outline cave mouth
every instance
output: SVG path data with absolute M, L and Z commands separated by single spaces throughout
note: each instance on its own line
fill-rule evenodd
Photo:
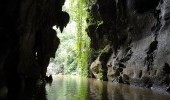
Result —
M 47 68 L 47 76 L 51 75 L 50 74 L 54 75 L 58 74 L 67 75 L 78 75 L 87 76 L 88 64 L 88 55 L 90 50 L 89 43 L 90 45 L 90 40 L 85 31 L 85 30 L 87 26 L 86 19 L 88 16 L 88 14 L 86 10 L 87 9 L 87 5 L 85 1 L 78 1 L 70 0 L 66 0 L 62 8 L 63 12 L 65 12 L 69 13 L 70 19 L 69 23 L 67 25 L 64 30 L 61 30 L 60 27 L 54 26 L 53 25 L 53 29 L 57 32 L 57 38 L 58 36 L 60 40 L 60 44 L 56 52 L 55 57 L 56 58 L 51 58 L 50 61 L 49 65 Z
M 157 87 L 157 83 L 163 90 L 170 91 L 170 78 L 169 57 L 168 52 L 170 49 L 169 44 L 168 33 L 170 31 L 163 27 L 168 27 L 165 17 L 169 14 L 168 4 L 170 3 L 168 0 L 160 0 L 162 3 L 157 11 L 158 0 L 101 0 L 22 0 L 0 0 L 0 12 L 2 16 L 0 16 L 0 44 L 1 48 L 0 53 L 0 81 L 0 100 L 17 100 L 17 98 L 21 96 L 21 100 L 30 100 L 34 99 L 43 100 L 47 94 L 52 94 L 53 97 L 58 93 L 60 93 L 59 88 L 55 88 L 58 85 L 65 92 L 63 96 L 66 96 L 69 87 L 74 90 L 80 90 L 77 92 L 69 91 L 76 94 L 83 93 L 84 95 L 91 94 L 95 94 L 96 92 L 95 86 L 97 82 L 81 81 L 81 83 L 77 77 L 76 78 L 81 86 L 88 86 L 82 89 L 75 88 L 76 82 L 73 80 L 72 84 L 66 80 L 65 84 L 71 85 L 63 89 L 61 84 L 65 82 L 55 80 L 55 76 L 62 76 L 62 80 L 65 75 L 85 76 L 92 77 L 99 80 L 108 81 L 111 83 L 119 83 L 144 87 L 148 88 Z M 121 94 L 132 90 L 125 90 L 129 88 L 122 88 L 118 86 L 118 88 L 116 88 L 98 85 L 101 87 L 96 87 L 99 91 L 99 96 L 103 95 L 103 97 L 109 96 L 101 94 L 108 92 L 113 98 L 113 91 L 116 95 L 126 97 L 128 96 Z M 145 58 L 152 58 L 152 59 L 147 60 L 154 63 L 149 63 L 149 67 L 145 65 Z M 82 91 L 81 90 L 95 90 L 94 93 Z M 135 93 L 135 96 L 129 96 L 132 97 L 136 97 L 136 93 L 140 93 L 137 97 L 141 97 L 140 91 Z M 63 74 L 61 75 L 54 75 L 53 79 L 51 74 Z M 137 1 L 133 4 L 129 3 L 131 1 Z M 147 93 L 150 99 L 151 92 Z M 152 48 L 151 42 L 155 43 Z M 50 90 L 51 87 L 51 93 L 45 90 Z M 75 95 L 70 94 L 69 98 Z M 57 93 L 53 94 L 54 89 Z M 86 82 L 90 84 L 81 84 Z M 26 96 L 31 99 L 25 99 Z M 49 85 L 49 89 L 45 87 Z M 103 93 L 99 90 L 103 89 Z M 148 67 L 151 70 L 147 71 Z M 65 76 L 70 80 L 70 77 Z M 125 98 L 119 98 L 123 100 Z

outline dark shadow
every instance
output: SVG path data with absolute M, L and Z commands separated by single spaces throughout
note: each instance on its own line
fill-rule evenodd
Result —
M 53 80 L 52 75 L 48 76 L 45 76 L 45 80 L 47 84 L 48 83 L 50 85 L 51 85 Z
M 35 83 L 35 82 L 31 80 L 26 80 L 28 81 L 24 89 L 23 90 L 22 94 L 21 92 L 20 100 L 47 100 L 46 93 L 46 88 L 45 90 L 46 83 L 41 81 Z
M 17 88 L 17 87 L 12 89 L 12 92 L 11 90 L 9 91 L 8 92 L 7 98 L 3 99 L 4 100 L 47 100 L 47 96 L 46 89 L 45 90 L 46 83 L 41 80 L 37 81 L 33 81 L 32 79 L 28 79 L 24 82 L 26 83 L 24 85 L 23 83 L 21 87 L 23 88 Z

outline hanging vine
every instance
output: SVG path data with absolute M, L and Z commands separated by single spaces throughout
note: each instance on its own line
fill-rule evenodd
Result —
M 75 73 L 83 76 L 87 76 L 88 72 L 88 63 L 90 47 L 89 48 L 90 41 L 89 36 L 88 38 L 86 31 L 85 33 L 86 25 L 87 12 L 86 9 L 86 0 L 66 0 L 65 5 L 63 8 L 65 11 L 69 13 L 70 17 L 70 21 L 66 28 L 63 32 L 62 34 L 58 34 L 59 38 L 60 38 L 61 44 L 58 50 L 57 49 L 56 58 L 51 62 L 55 63 L 56 68 L 62 66 L 64 66 L 64 74 L 70 74 Z M 73 24 L 74 23 L 76 24 Z
M 73 8 L 77 8 L 73 10 L 75 10 L 75 21 L 77 24 L 77 42 L 76 40 L 77 44 L 77 54 L 78 72 L 82 75 L 83 75 L 87 76 L 88 68 L 88 61 L 89 55 L 88 57 L 90 48 L 89 45 L 90 44 L 89 41 L 90 41 L 85 31 L 86 25 L 87 12 L 86 11 L 86 1 L 84 0 L 72 0 L 74 3 L 71 4 L 75 4 L 77 5 Z

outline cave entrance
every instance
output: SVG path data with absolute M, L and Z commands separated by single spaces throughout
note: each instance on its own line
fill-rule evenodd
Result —
M 87 9 L 86 0 L 66 0 L 62 10 L 68 13 L 69 13 L 70 19 L 69 23 L 68 23 L 66 28 L 62 32 L 55 26 L 52 28 L 57 31 L 57 36 L 58 36 L 60 40 L 60 44 L 59 47 L 56 52 L 55 57 L 50 59 L 50 63 L 47 69 L 47 75 L 51 74 L 55 75 L 54 74 L 79 75 L 87 76 L 88 68 L 88 62 L 90 47 L 89 48 L 90 40 L 85 31 L 86 25 L 87 27 L 86 21 L 87 15 L 88 17 Z

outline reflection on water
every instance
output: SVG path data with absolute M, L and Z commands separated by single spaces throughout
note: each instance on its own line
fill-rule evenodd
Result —
M 105 82 L 93 79 L 82 78 L 73 76 L 55 76 L 54 75 L 52 84 L 46 84 L 40 81 L 38 84 L 40 85 L 38 85 L 32 84 L 35 82 L 32 82 L 29 80 L 28 84 L 25 84 L 25 88 L 21 89 L 18 95 L 16 95 L 18 91 L 14 91 L 8 92 L 8 94 L 7 98 L 0 98 L 0 100 L 170 100 L 170 94 L 166 93 L 157 92 L 150 89 L 134 87 L 131 87 L 127 85 L 119 84 L 115 85 L 115 84 L 109 82 Z
M 51 85 L 46 85 L 47 97 L 48 100 L 170 100 L 170 95 L 152 91 L 153 90 L 142 88 L 132 87 L 125 85 L 119 84 L 121 85 L 114 85 L 113 83 L 98 81 L 100 80 L 91 79 L 69 76 L 54 76 L 53 79 L 54 79 L 52 84 Z

